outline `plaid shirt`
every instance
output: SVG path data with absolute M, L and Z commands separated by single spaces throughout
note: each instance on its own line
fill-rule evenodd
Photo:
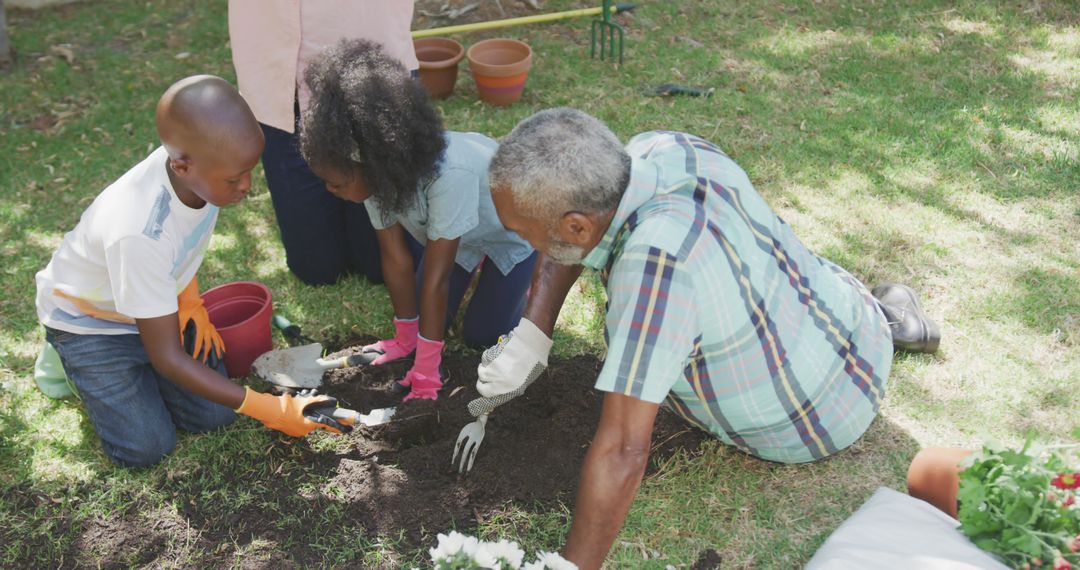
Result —
M 650 132 L 636 136 L 626 147 L 633 160 L 630 182 L 605 236 L 582 263 L 600 271 L 608 296 L 605 332 L 609 351 L 595 387 L 655 403 L 664 403 L 693 424 L 752 455 L 787 464 L 824 458 L 850 445 L 867 429 L 880 407 L 891 365 L 892 345 L 888 325 L 865 287 L 841 268 L 811 253 L 756 192 L 743 170 L 712 143 L 691 135 L 671 132 Z

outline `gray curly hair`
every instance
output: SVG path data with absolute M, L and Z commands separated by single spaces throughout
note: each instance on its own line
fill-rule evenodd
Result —
M 564 214 L 573 211 L 591 214 L 608 212 L 616 209 L 629 181 L 631 159 L 614 133 L 597 119 L 579 110 L 570 108 L 555 108 L 538 112 L 519 123 L 501 143 L 489 166 L 489 180 L 493 192 L 508 191 L 512 193 L 515 209 L 529 218 L 553 222 Z

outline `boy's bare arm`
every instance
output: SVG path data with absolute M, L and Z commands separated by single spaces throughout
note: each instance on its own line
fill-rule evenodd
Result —
M 197 395 L 235 410 L 239 408 L 244 401 L 245 389 L 223 377 L 198 360 L 194 359 L 183 350 L 179 333 L 179 324 L 177 312 L 166 316 L 144 319 L 135 319 L 145 349 L 153 367 L 157 372 L 171 381 Z

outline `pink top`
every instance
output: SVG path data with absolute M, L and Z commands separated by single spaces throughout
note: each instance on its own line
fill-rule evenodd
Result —
M 414 0 L 228 0 L 228 19 L 232 56 L 240 91 L 260 122 L 290 133 L 294 131 L 294 94 L 298 93 L 301 110 L 306 108 L 310 95 L 303 83 L 303 74 L 308 62 L 323 50 L 343 38 L 367 39 L 381 43 L 389 54 L 397 58 L 411 71 L 418 67 L 410 34 Z

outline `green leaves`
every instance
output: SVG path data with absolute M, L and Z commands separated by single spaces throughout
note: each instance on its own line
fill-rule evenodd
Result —
M 1080 531 L 1080 507 L 1069 503 L 1076 500 L 1076 491 L 1051 487 L 1051 481 L 1057 474 L 1070 471 L 1067 461 L 1053 453 L 1045 454 L 1033 452 L 1030 438 L 1021 450 L 1004 449 L 990 443 L 971 458 L 961 473 L 958 493 L 960 529 L 978 546 L 1017 567 L 1030 563 L 1032 559 L 1055 560 L 1062 559 L 1074 564 L 1080 562 L 1080 554 L 1070 552 L 1068 545 Z

